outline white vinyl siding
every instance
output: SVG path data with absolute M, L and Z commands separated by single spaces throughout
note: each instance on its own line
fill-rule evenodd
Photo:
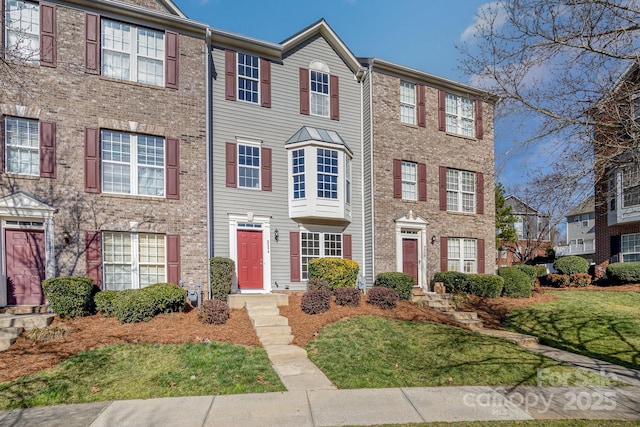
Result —
M 32 120 L 7 117 L 5 121 L 6 160 L 5 158 L 6 171 L 12 173 L 39 176 L 39 124 L 37 120 Z

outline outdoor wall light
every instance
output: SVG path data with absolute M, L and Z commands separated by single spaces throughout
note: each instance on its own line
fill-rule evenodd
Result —
M 64 245 L 68 245 L 71 241 L 71 236 L 69 232 L 70 231 L 65 230 L 62 232 L 62 236 Z
M 436 236 L 434 235 L 432 235 L 431 240 L 431 244 L 434 245 L 436 241 Z
M 279 240 L 279 230 L 276 228 L 274 232 L 274 239 L 277 243 Z

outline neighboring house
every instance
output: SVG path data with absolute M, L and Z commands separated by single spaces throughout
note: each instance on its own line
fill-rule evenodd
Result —
M 2 172 L 0 176 L 0 223 L 1 233 L 0 306 L 44 303 L 40 280 L 59 275 L 89 275 L 103 290 L 136 288 L 158 282 L 207 282 L 207 129 L 206 26 L 187 19 L 172 1 L 59 0 L 54 3 L 22 0 L 1 0 L 3 15 L 0 45 L 11 70 L 0 75 L 0 139 Z
M 360 59 L 367 72 L 364 79 L 364 121 L 363 125 L 365 269 L 368 284 L 381 272 L 401 271 L 411 275 L 419 286 L 427 290 L 435 272 L 458 271 L 469 273 L 494 272 L 494 260 L 484 254 L 493 254 L 495 243 L 493 106 L 496 99 L 488 93 L 416 70 L 375 58 Z
M 213 243 L 216 255 L 232 258 L 236 263 L 239 292 L 267 292 L 278 289 L 306 289 L 309 260 L 321 257 L 352 258 L 363 266 L 362 235 L 361 71 L 359 62 L 323 19 L 278 44 L 265 42 L 217 30 L 212 31 L 213 63 L 217 72 L 213 86 L 213 202 L 214 212 Z
M 550 217 L 549 215 L 534 208 L 516 196 L 512 195 L 505 198 L 505 204 L 512 207 L 512 215 L 517 219 L 513 225 L 517 236 L 517 242 L 501 242 L 500 246 L 496 252 L 496 263 L 497 267 L 504 267 L 533 260 L 537 257 L 542 257 L 546 256 L 548 247 L 551 247 L 550 226 Z
M 596 233 L 595 226 L 595 212 L 594 197 L 592 196 L 578 205 L 566 215 L 567 227 L 567 245 L 556 247 L 556 256 L 560 256 L 577 255 L 586 258 L 590 263 L 594 263 L 595 247 L 595 237 Z

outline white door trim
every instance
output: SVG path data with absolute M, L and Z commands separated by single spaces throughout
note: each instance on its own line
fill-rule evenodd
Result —
M 396 227 L 396 271 L 403 272 L 403 251 L 402 242 L 403 238 L 416 239 L 418 250 L 418 286 L 425 290 L 428 290 L 427 273 L 427 264 L 426 260 L 427 252 L 427 228 L 428 222 L 423 218 L 417 215 L 414 215 L 412 211 L 408 211 L 410 212 L 395 219 Z
M 263 289 L 240 290 L 241 293 L 269 293 L 272 291 L 271 280 L 271 262 L 270 239 L 271 233 L 270 222 L 271 216 L 255 215 L 251 212 L 245 213 L 229 213 L 229 258 L 234 260 L 236 271 L 236 281 L 237 277 L 238 260 L 237 257 L 238 244 L 237 240 L 238 230 L 262 231 L 263 273 Z

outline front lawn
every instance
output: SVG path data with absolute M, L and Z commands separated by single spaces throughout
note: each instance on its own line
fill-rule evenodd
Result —
M 0 383 L 0 410 L 35 406 L 93 402 L 98 401 L 184 396 L 228 394 L 285 391 L 284 387 L 270 364 L 265 351 L 257 347 L 247 347 L 215 342 L 208 344 L 163 345 L 155 344 L 119 344 L 88 351 L 70 357 L 51 369 L 24 376 L 10 382 Z
M 510 330 L 537 336 L 544 344 L 636 369 L 640 369 L 640 293 L 595 291 L 557 291 L 552 293 L 559 296 L 559 300 L 515 310 L 508 315 L 506 326 Z
M 309 358 L 322 370 L 337 387 L 345 389 L 366 388 L 482 385 L 536 385 L 538 369 L 548 368 L 569 378 L 582 379 L 582 375 L 586 375 L 588 384 L 608 385 L 603 377 L 581 371 L 578 376 L 576 369 L 531 352 L 507 341 L 462 329 L 439 324 L 423 322 L 396 321 L 374 316 L 361 316 L 340 321 L 325 327 L 314 341 L 307 345 Z

